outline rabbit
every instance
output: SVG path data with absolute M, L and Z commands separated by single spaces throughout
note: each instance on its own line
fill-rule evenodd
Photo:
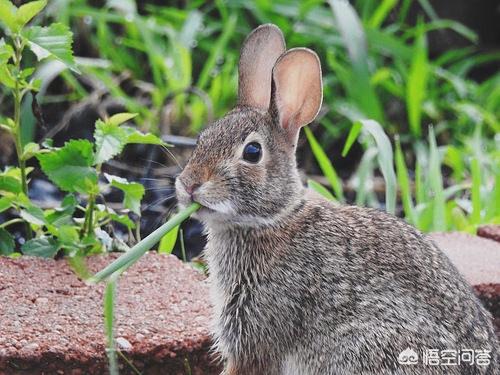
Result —
M 322 104 L 322 84 L 320 60 L 314 52 L 305 48 L 286 49 L 283 35 L 278 27 L 267 23 L 251 32 L 242 46 L 239 64 L 238 102 L 235 108 L 202 131 L 188 163 L 176 180 L 176 192 L 180 208 L 197 201 L 202 207 L 195 215 L 205 226 L 207 243 L 204 253 L 209 273 L 208 279 L 214 312 L 213 336 L 215 349 L 224 360 L 224 375 L 435 374 L 499 374 L 498 352 L 499 348 L 489 314 L 474 295 L 472 289 L 447 258 L 431 240 L 401 219 L 375 209 L 337 205 L 304 187 L 299 176 L 295 154 L 300 129 L 314 120 Z M 439 350 L 486 350 L 490 365 L 466 364 L 443 366 L 425 365 L 423 356 L 426 349 Z

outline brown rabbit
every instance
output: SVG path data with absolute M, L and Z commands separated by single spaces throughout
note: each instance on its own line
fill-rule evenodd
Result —
M 498 347 L 490 316 L 473 294 L 471 288 L 446 257 L 428 238 L 402 220 L 377 210 L 348 206 L 337 206 L 303 188 L 296 165 L 295 150 L 300 128 L 315 119 L 322 102 L 321 62 L 313 51 L 303 48 L 286 51 L 283 36 L 275 25 L 263 25 L 252 32 L 243 45 L 239 66 L 239 101 L 235 109 L 203 131 L 190 161 L 175 183 L 180 206 L 196 201 L 203 206 L 197 215 L 205 225 L 209 237 L 205 253 L 208 264 L 215 315 L 213 332 L 217 349 L 226 363 L 225 374 L 237 375 L 420 374 L 499 374 Z M 489 363 L 464 363 L 448 366 L 425 365 L 425 352 L 429 350 L 481 351 Z

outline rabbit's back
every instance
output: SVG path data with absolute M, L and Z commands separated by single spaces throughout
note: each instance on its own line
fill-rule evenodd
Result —
M 226 355 L 258 360 L 270 367 L 270 363 L 281 362 L 280 368 L 304 367 L 314 374 L 374 372 L 395 369 L 416 371 L 415 367 L 399 367 L 398 354 L 408 348 L 420 353 L 428 349 L 449 350 L 472 349 L 491 349 L 491 363 L 497 363 L 497 346 L 489 315 L 474 296 L 470 287 L 441 251 L 423 235 L 400 219 L 376 210 L 347 206 L 336 207 L 326 200 L 314 198 L 303 201 L 291 214 L 294 219 L 264 230 L 227 228 L 209 234 L 207 257 L 212 274 L 212 285 L 218 318 L 216 332 L 220 350 Z M 426 373 L 432 373 L 431 368 L 425 367 Z
M 374 366 L 389 367 L 398 365 L 397 356 L 407 347 L 421 354 L 428 349 L 449 350 L 472 349 L 492 349 L 491 362 L 498 365 L 498 348 L 491 322 L 491 317 L 474 295 L 470 287 L 444 254 L 434 243 L 404 221 L 380 211 L 352 206 L 333 207 L 323 200 L 313 200 L 310 205 L 308 230 L 298 235 L 295 246 L 297 250 L 310 248 L 316 261 L 317 274 L 322 274 L 320 291 L 311 321 L 317 327 L 306 332 L 330 332 L 322 344 L 316 334 L 309 335 L 310 342 L 317 344 L 316 350 L 335 350 L 345 357 L 336 363 L 350 364 L 349 355 L 360 358 L 370 353 L 371 358 L 364 369 L 362 360 L 353 370 L 366 370 Z

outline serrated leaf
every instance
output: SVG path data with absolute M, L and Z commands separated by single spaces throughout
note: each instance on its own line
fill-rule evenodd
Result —
M 72 140 L 66 143 L 64 147 L 44 154 L 38 154 L 37 157 L 40 163 L 42 169 L 49 179 L 64 191 L 85 193 L 87 194 L 94 193 L 97 188 L 97 183 L 98 179 L 96 170 L 92 167 L 94 159 L 93 146 L 88 140 Z
M 117 124 L 114 124 L 97 120 L 94 135 L 96 148 L 94 164 L 101 164 L 104 162 L 109 160 L 121 152 L 127 141 L 128 135 L 126 131 Z
M 30 48 L 35 54 L 38 60 L 41 60 L 51 56 L 59 60 L 75 72 L 79 72 L 75 65 L 74 58 L 72 52 L 72 33 L 68 27 L 60 23 L 54 23 L 47 27 L 42 27 L 38 26 L 29 28 L 23 34 Z
M 118 188 L 124 192 L 124 202 L 123 200 L 124 207 L 129 209 L 138 215 L 140 215 L 140 203 L 145 191 L 144 187 L 139 183 L 133 182 L 129 182 L 125 179 L 107 174 L 105 176 L 111 184 L 111 186 Z
M 21 192 L 22 188 L 21 181 L 18 179 L 12 176 L 4 175 L 0 175 L 0 191 L 3 191 L 12 193 L 17 194 Z
M 49 237 L 40 237 L 42 238 L 33 239 L 26 242 L 21 248 L 24 255 L 41 257 L 48 258 L 53 258 L 57 252 L 60 248 L 60 244 L 53 238 Z
M 128 134 L 127 144 L 133 144 L 135 143 L 142 144 L 165 145 L 165 143 L 158 137 L 153 134 L 149 133 L 143 133 L 133 128 L 126 126 L 122 126 L 122 129 L 126 130 Z
M 18 8 L 16 14 L 16 23 L 20 31 L 23 27 L 46 6 L 47 2 L 46 0 L 39 0 L 37 1 L 33 1 L 25 4 Z
M 14 239 L 10 233 L 6 230 L 4 228 L 0 228 L 0 255 L 9 255 L 13 253 L 15 249 L 15 246 Z
M 137 113 L 119 113 L 110 117 L 106 122 L 113 125 L 120 125 L 133 118 L 137 116 Z
M 119 124 L 135 116 L 127 113 L 122 113 L 114 116 L 106 121 L 97 120 L 94 135 L 96 147 L 95 164 L 101 164 L 111 159 L 115 156 L 121 153 L 125 145 L 135 143 L 162 145 L 165 143 L 160 138 L 152 134 L 148 133 L 145 134 L 131 127 L 125 126 L 120 126 Z
M 171 254 L 177 240 L 180 225 L 177 225 L 177 226 L 163 236 L 161 240 L 158 248 L 158 252 L 164 254 Z

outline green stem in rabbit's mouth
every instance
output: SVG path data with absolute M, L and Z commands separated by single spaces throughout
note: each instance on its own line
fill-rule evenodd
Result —
M 152 248 L 155 244 L 159 242 L 162 237 L 202 207 L 199 203 L 195 202 L 175 215 L 168 221 L 142 240 L 113 262 L 87 280 L 90 283 L 97 283 L 106 279 L 117 272 L 122 272 L 125 270 L 138 260 L 144 253 Z

